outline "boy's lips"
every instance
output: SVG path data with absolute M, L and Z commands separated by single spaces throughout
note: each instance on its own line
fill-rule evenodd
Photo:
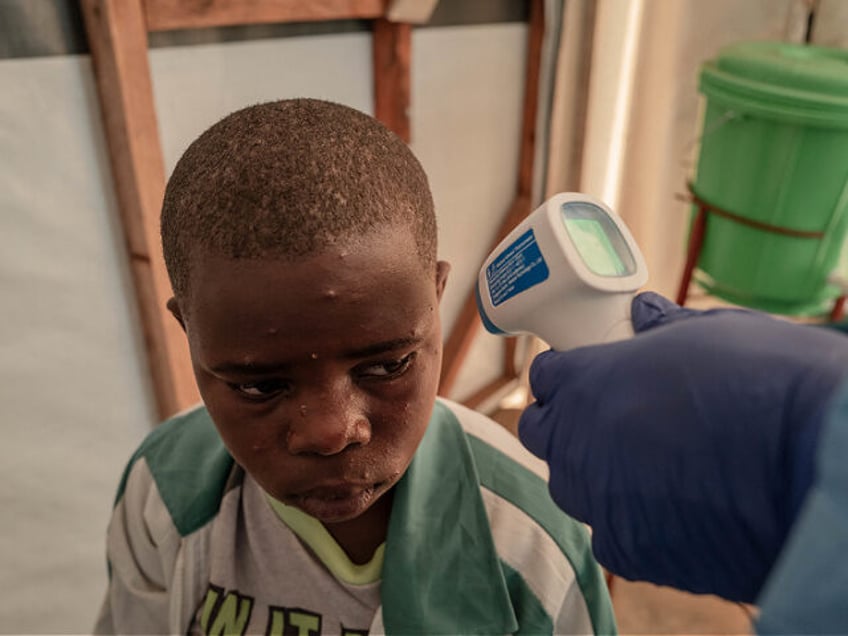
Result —
M 295 506 L 311 516 L 326 522 L 342 521 L 354 518 L 364 512 L 376 499 L 375 495 L 382 490 L 383 482 L 366 484 L 357 484 L 343 483 L 322 485 L 291 496 L 286 503 Z

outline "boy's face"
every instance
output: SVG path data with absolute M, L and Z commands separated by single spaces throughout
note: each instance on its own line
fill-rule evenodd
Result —
M 222 438 L 233 456 L 271 496 L 326 523 L 345 522 L 360 516 L 398 481 L 408 466 L 425 431 L 435 401 L 441 362 L 441 336 L 438 305 L 449 268 L 445 262 L 425 271 L 408 228 L 388 228 L 349 240 L 293 262 L 270 259 L 235 260 L 207 255 L 194 262 L 189 303 L 174 312 L 185 326 L 199 390 Z

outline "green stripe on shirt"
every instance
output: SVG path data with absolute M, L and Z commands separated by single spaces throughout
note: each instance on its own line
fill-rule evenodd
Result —
M 561 512 L 550 498 L 547 485 L 541 478 L 482 440 L 469 434 L 468 438 L 475 460 L 481 484 L 520 509 L 542 527 L 557 544 L 570 563 L 586 603 L 595 633 L 600 634 L 611 634 L 617 631 L 613 617 L 613 613 L 602 571 L 592 555 L 590 538 L 587 529 L 580 523 Z

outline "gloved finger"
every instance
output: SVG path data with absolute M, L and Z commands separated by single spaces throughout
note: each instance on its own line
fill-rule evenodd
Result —
M 531 363 L 528 378 L 532 393 L 536 400 L 543 403 L 552 397 L 567 378 L 567 361 L 573 353 L 567 352 L 558 352 L 551 349 L 538 354 Z
M 701 314 L 702 312 L 682 307 L 659 294 L 652 292 L 644 292 L 635 296 L 631 304 L 631 318 L 635 332 L 638 333 L 658 326 Z
M 520 417 L 518 425 L 518 436 L 523 445 L 534 455 L 547 462 L 552 432 L 550 422 L 545 422 L 545 410 L 537 403 L 533 403 L 526 408 Z

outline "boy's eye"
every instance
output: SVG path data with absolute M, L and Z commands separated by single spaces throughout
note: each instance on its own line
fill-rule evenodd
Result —
M 246 398 L 257 400 L 268 399 L 277 395 L 290 391 L 291 387 L 289 382 L 282 380 L 266 380 L 250 383 L 228 383 L 229 387 Z
M 400 359 L 396 360 L 365 364 L 358 367 L 357 372 L 359 377 L 379 379 L 390 379 L 401 375 L 409 368 L 417 353 L 413 352 Z

